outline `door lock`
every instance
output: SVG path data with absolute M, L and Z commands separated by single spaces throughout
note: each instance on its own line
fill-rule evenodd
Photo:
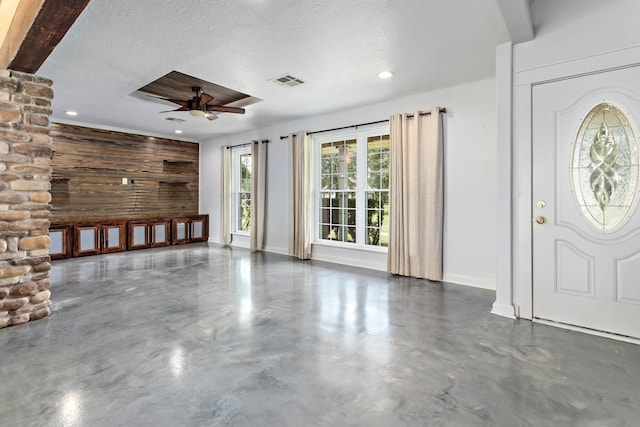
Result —
M 539 200 L 536 204 L 537 207 L 540 208 L 544 208 L 546 206 L 546 202 L 543 200 Z
M 547 219 L 543 216 L 537 216 L 535 220 L 537 224 L 539 224 L 541 225 L 546 223 L 547 221 Z

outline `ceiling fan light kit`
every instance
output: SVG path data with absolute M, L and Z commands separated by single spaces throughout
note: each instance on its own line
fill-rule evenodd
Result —
M 201 110 L 195 109 L 189 110 L 189 112 L 190 116 L 198 117 L 203 117 L 205 116 L 205 112 Z

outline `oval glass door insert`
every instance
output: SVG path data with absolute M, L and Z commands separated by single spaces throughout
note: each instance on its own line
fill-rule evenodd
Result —
M 601 103 L 592 109 L 583 120 L 573 145 L 571 172 L 573 188 L 580 211 L 587 221 L 600 231 L 605 232 L 622 225 L 629 216 L 638 188 L 638 142 L 627 117 L 618 107 L 609 103 Z

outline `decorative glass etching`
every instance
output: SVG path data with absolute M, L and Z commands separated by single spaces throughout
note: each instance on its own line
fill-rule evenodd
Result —
M 573 186 L 578 205 L 583 215 L 590 223 L 603 232 L 620 225 L 628 215 L 638 189 L 638 144 L 633 129 L 624 113 L 617 107 L 608 103 L 601 103 L 592 109 L 583 120 L 574 144 L 572 160 L 572 170 Z

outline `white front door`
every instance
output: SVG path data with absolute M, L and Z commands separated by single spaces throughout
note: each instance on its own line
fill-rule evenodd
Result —
M 532 191 L 533 261 L 533 317 L 640 339 L 640 211 L 637 207 L 640 202 L 638 179 L 638 123 L 640 119 L 640 66 L 536 85 L 532 89 L 533 186 Z

